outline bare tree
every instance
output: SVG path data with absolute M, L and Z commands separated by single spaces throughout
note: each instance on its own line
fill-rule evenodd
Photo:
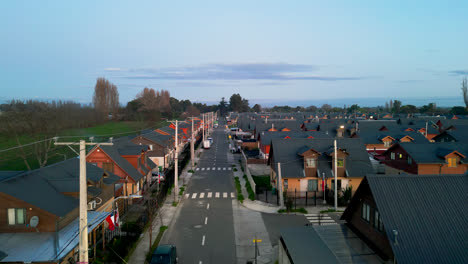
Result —
M 99 77 L 96 82 L 95 89 L 93 97 L 93 104 L 96 110 L 105 116 L 110 114 L 115 115 L 119 107 L 119 94 L 116 86 L 103 77 Z
M 159 93 L 155 92 L 155 90 L 154 89 L 145 87 L 142 92 L 140 92 L 137 96 L 137 98 L 141 104 L 140 111 L 159 111 Z
M 461 86 L 462 86 L 461 89 L 463 93 L 463 97 L 464 101 L 465 104 L 467 109 L 468 109 L 468 92 L 467 77 L 464 77 L 462 81 Z
M 170 95 L 169 91 L 165 90 L 161 90 L 160 94 L 159 109 L 162 113 L 170 113 L 171 111 L 170 99 Z

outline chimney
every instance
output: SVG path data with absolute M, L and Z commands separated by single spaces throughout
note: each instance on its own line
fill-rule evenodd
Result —
M 151 152 L 153 149 L 153 145 L 151 145 L 153 144 L 149 145 L 150 149 Z
M 113 141 L 113 137 L 110 137 L 109 140 L 110 143 L 114 142 Z

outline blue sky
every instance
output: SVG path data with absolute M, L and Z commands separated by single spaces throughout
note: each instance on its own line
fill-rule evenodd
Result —
M 238 93 L 252 101 L 323 100 L 341 98 L 395 98 L 460 96 L 458 105 L 462 105 L 460 83 L 463 76 L 468 75 L 468 1 L 204 1 L 16 1 L 0 2 L 0 48 L 1 52 L 0 67 L 1 98 L 71 99 L 81 102 L 90 102 L 97 77 L 104 76 L 117 85 L 122 103 L 126 103 L 145 87 L 170 90 L 171 96 L 194 101 L 214 101 Z

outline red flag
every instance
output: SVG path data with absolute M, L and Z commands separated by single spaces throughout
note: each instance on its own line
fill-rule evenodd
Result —
M 322 191 L 325 191 L 325 178 L 323 174 L 322 187 Z
M 112 212 L 111 214 L 107 216 L 106 221 L 107 221 L 109 225 L 109 228 L 112 232 L 115 228 L 114 223 L 114 218 Z

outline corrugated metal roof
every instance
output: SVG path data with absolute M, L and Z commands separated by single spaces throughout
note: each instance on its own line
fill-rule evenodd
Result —
M 304 178 L 304 159 L 297 154 L 307 148 L 312 149 L 322 154 L 318 159 L 318 171 L 321 177 L 324 172 L 326 177 L 332 177 L 332 158 L 326 154 L 333 146 L 334 139 L 272 139 L 273 163 L 281 162 L 282 177 L 287 178 Z M 348 177 L 363 177 L 367 174 L 374 173 L 369 157 L 364 145 L 360 139 L 353 139 L 347 138 L 345 139 L 337 139 L 337 144 L 340 149 L 345 150 L 349 154 L 346 158 L 346 169 L 348 172 Z M 277 166 L 273 166 L 273 170 L 277 171 Z
M 281 236 L 286 245 L 288 251 L 292 259 L 294 264 L 307 264 L 311 263 L 311 260 L 316 260 L 321 263 L 340 263 L 338 259 L 322 240 L 315 230 L 309 227 L 297 227 L 293 228 L 288 228 L 281 231 Z
M 468 263 L 468 208 L 467 204 L 468 198 L 468 175 L 379 175 L 369 175 L 367 179 L 378 209 L 383 221 L 386 233 L 395 256 L 398 263 Z M 395 237 L 393 230 L 398 232 L 397 239 L 398 243 L 394 243 Z

